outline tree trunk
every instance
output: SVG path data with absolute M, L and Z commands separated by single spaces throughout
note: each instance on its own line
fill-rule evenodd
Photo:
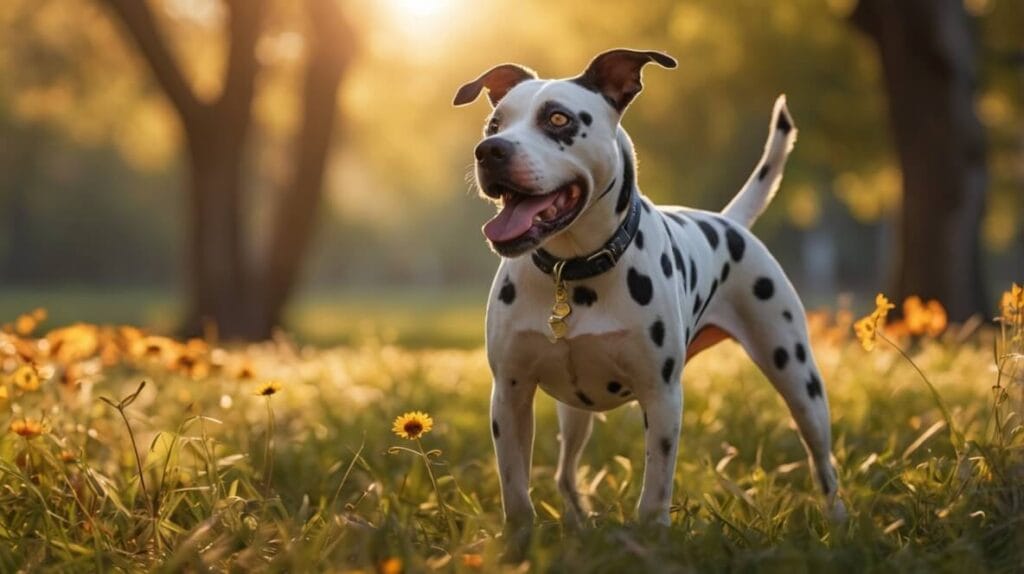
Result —
M 227 339 L 257 340 L 269 337 L 280 322 L 282 309 L 294 286 L 309 241 L 322 192 L 323 176 L 335 118 L 338 86 L 352 53 L 351 30 L 333 0 L 305 0 L 309 24 L 309 51 L 303 97 L 303 121 L 297 140 L 291 184 L 280 199 L 266 266 L 250 265 L 245 251 L 243 163 L 252 119 L 252 103 L 259 66 L 254 51 L 262 29 L 267 0 L 223 0 L 228 9 L 229 52 L 222 93 L 215 102 L 199 101 L 182 74 L 161 34 L 146 0 L 105 0 L 120 18 L 180 118 L 186 138 L 191 174 L 189 187 L 190 219 L 188 255 L 189 303 L 183 329 L 187 335 L 214 335 Z
M 318 207 L 321 203 L 325 167 L 336 115 L 338 89 L 352 52 L 351 28 L 332 0 L 306 0 L 309 29 L 309 52 L 304 81 L 302 121 L 296 144 L 291 183 L 279 199 L 262 285 L 262 328 L 267 334 L 281 323 L 284 306 L 296 284 L 305 252 L 312 238 Z
M 974 314 L 987 312 L 981 272 L 980 227 L 988 181 L 983 128 L 973 110 L 976 75 L 975 49 L 968 17 L 960 0 L 861 0 L 852 16 L 853 22 L 873 39 L 879 51 L 889 103 L 890 119 L 902 169 L 903 199 L 899 220 L 892 294 L 899 299 L 913 294 L 938 299 L 945 305 L 952 320 L 964 320 Z

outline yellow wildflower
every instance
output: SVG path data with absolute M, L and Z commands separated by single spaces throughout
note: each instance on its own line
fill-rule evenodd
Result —
M 256 396 L 263 396 L 268 397 L 272 396 L 281 390 L 282 386 L 280 382 L 276 380 L 270 380 L 259 386 L 255 392 Z
M 413 440 L 417 439 L 431 430 L 433 426 L 433 419 L 426 413 L 418 411 L 414 411 L 403 414 L 395 419 L 392 430 L 398 437 Z
M 884 325 L 889 311 L 895 307 L 882 293 L 878 293 L 875 300 L 876 308 L 871 314 L 857 321 L 854 325 L 854 331 L 861 344 L 866 351 L 870 351 L 874 349 L 878 329 Z
M 31 418 L 15 419 L 10 423 L 9 430 L 14 433 L 27 439 L 31 439 L 43 434 L 44 430 L 42 422 Z
M 1008 324 L 1013 324 L 1024 319 L 1024 287 L 1014 283 L 1009 290 L 1002 294 L 1000 307 L 1002 321 Z
M 25 364 L 20 366 L 13 374 L 12 379 L 16 386 L 23 391 L 33 391 L 38 389 L 40 385 L 40 378 L 38 373 L 34 366 L 29 364 Z

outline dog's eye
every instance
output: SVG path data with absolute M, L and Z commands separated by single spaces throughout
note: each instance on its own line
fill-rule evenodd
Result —
M 555 112 L 550 115 L 548 120 L 551 125 L 555 127 L 564 127 L 570 123 L 570 118 L 566 114 L 559 112 Z
M 498 131 L 499 127 L 499 122 L 498 118 L 491 118 L 486 127 L 485 130 L 488 135 L 492 135 Z

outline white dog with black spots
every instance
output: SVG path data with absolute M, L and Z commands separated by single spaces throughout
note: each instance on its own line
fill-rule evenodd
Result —
M 542 81 L 528 68 L 512 64 L 499 65 L 458 90 L 454 104 L 468 104 L 485 90 L 494 109 L 487 119 L 484 138 L 475 149 L 476 178 L 480 191 L 501 209 L 482 229 L 491 246 L 502 257 L 488 301 L 486 321 L 487 354 L 493 377 L 491 414 L 506 526 L 528 530 L 535 515 L 528 491 L 534 435 L 533 401 L 538 387 L 556 399 L 561 442 L 556 479 L 565 501 L 565 520 L 578 524 L 588 510 L 577 489 L 576 467 L 592 428 L 593 414 L 636 400 L 643 411 L 646 451 L 643 486 L 636 512 L 640 521 L 668 524 L 683 406 L 680 380 L 687 358 L 729 336 L 739 342 L 785 400 L 795 420 L 832 518 L 845 516 L 831 455 L 830 416 L 823 382 L 810 347 L 804 310 L 798 295 L 773 256 L 748 229 L 773 198 L 797 133 L 782 96 L 776 101 L 764 156 L 732 203 L 719 213 L 654 204 L 637 189 L 634 148 L 619 119 L 641 89 L 641 70 L 648 62 L 674 69 L 677 61 L 660 52 L 616 49 L 598 55 L 578 78 Z

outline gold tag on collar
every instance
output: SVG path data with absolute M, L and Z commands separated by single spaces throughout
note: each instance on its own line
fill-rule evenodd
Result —
M 565 336 L 568 329 L 565 319 L 573 312 L 568 300 L 568 292 L 565 283 L 561 277 L 562 271 L 566 261 L 559 261 L 554 267 L 553 271 L 555 287 L 555 300 L 548 323 L 551 334 L 550 340 L 553 342 Z

